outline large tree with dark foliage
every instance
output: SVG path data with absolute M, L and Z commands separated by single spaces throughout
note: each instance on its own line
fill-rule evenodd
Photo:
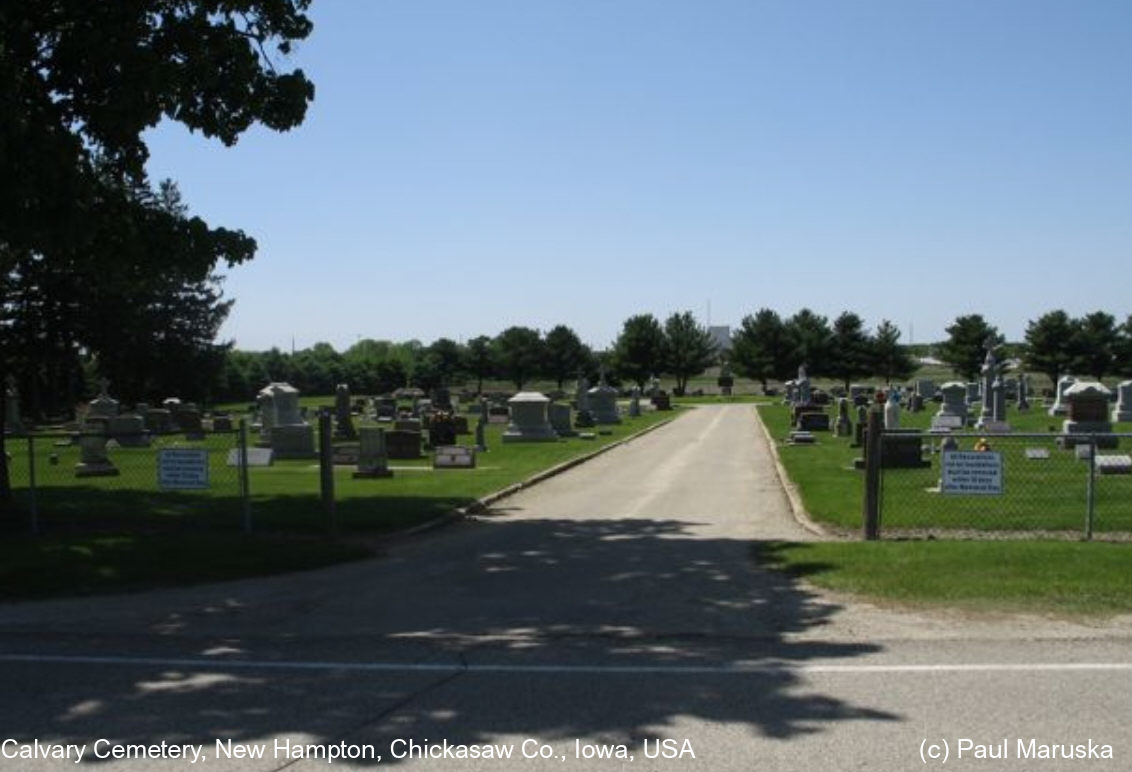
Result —
M 1027 368 L 1043 373 L 1056 385 L 1061 375 L 1066 374 L 1072 365 L 1074 355 L 1072 348 L 1075 329 L 1074 322 L 1065 311 L 1059 309 L 1045 313 L 1037 319 L 1029 322 L 1026 329 L 1023 353 L 1024 363 Z
M 199 296 L 186 304 L 219 312 L 213 272 L 218 262 L 236 264 L 254 256 L 255 243 L 241 233 L 211 228 L 202 220 L 169 210 L 146 180 L 144 166 L 148 155 L 143 133 L 165 118 L 231 145 L 255 122 L 282 131 L 301 123 L 314 89 L 301 70 L 279 70 L 293 43 L 309 35 L 308 0 L 124 0 L 120 2 L 37 0 L 0 4 L 0 238 L 0 348 L 4 372 L 15 372 L 25 390 L 41 391 L 40 405 L 65 384 L 68 398 L 77 395 L 79 350 L 92 355 L 100 366 L 126 368 L 112 362 L 123 341 L 113 335 L 162 304 L 149 301 L 185 288 Z M 165 365 L 182 354 L 177 345 L 170 345 Z M 192 337 L 174 332 L 171 337 L 183 344 Z M 143 323 L 153 330 L 161 313 Z M 127 373 L 124 385 L 139 383 Z
M 986 347 L 989 342 L 996 346 L 1001 345 L 1004 340 L 995 327 L 991 325 L 979 314 L 958 316 L 953 323 L 945 329 L 949 338 L 939 346 L 939 358 L 957 374 L 969 382 L 977 379 L 986 355 Z
M 1119 332 L 1114 316 L 1098 310 L 1075 321 L 1070 345 L 1073 356 L 1071 367 L 1098 380 L 1114 371 L 1119 343 Z
M 847 392 L 854 378 L 870 374 L 873 367 L 873 343 L 860 316 L 847 310 L 834 320 L 830 341 L 828 374 L 841 380 Z
M 779 378 L 790 377 L 801 365 L 805 365 L 809 376 L 829 374 L 831 365 L 832 332 L 826 317 L 815 313 L 807 308 L 803 308 L 784 322 L 784 335 L 788 345 L 788 358 L 784 363 L 786 372 L 780 372 Z
M 530 328 L 519 326 L 513 326 L 501 332 L 493 341 L 493 357 L 500 373 L 514 384 L 517 390 L 521 390 L 528 381 L 540 374 L 545 356 L 544 343 L 539 332 Z
M 717 348 L 707 329 L 697 324 L 692 313 L 687 311 L 682 313 L 674 313 L 666 319 L 664 327 L 665 343 L 665 370 L 676 378 L 675 394 L 684 395 L 690 377 L 701 373 L 716 361 Z
M 919 366 L 906 347 L 898 343 L 901 336 L 899 328 L 888 320 L 882 320 L 870 342 L 870 370 L 890 384 L 894 381 L 902 381 L 912 376 Z
M 658 320 L 651 314 L 637 314 L 624 321 L 622 330 L 614 345 L 613 356 L 615 367 L 619 375 L 634 382 L 643 389 L 649 378 L 661 372 L 665 365 L 666 348 L 664 332 Z
M 764 393 L 768 390 L 768 380 L 781 377 L 788 368 L 789 343 L 786 339 L 784 323 L 773 309 L 763 308 L 755 314 L 744 317 L 738 329 L 732 334 L 730 362 L 738 374 L 760 382 Z
M 545 368 L 547 375 L 556 381 L 557 387 L 560 391 L 568 378 L 574 377 L 588 366 L 592 358 L 592 353 L 571 328 L 565 325 L 557 325 L 545 335 Z

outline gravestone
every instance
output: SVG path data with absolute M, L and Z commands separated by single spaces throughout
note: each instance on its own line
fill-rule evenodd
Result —
M 890 432 L 900 428 L 901 411 L 900 404 L 900 396 L 898 391 L 892 390 L 889 394 L 884 409 L 884 427 L 886 432 Z
M 1124 454 L 1119 455 L 1113 454 L 1098 454 L 1094 462 L 1096 471 L 1102 475 L 1123 475 L 1132 474 L 1132 456 Z
M 360 455 L 358 442 L 345 442 L 332 445 L 331 461 L 332 465 L 339 466 L 354 466 L 358 463 Z
M 855 408 L 857 420 L 854 430 L 854 439 L 851 447 L 858 448 L 863 446 L 865 432 L 867 425 L 868 407 L 858 403 Z
M 569 405 L 558 403 L 551 403 L 548 407 L 548 417 L 552 428 L 558 436 L 564 437 L 575 436 L 577 433 L 571 425 L 571 409 Z
M 119 402 L 108 395 L 107 390 L 109 382 L 103 378 L 102 383 L 102 389 L 97 397 L 89 403 L 84 423 L 94 426 L 106 427 L 109 423 L 109 419 L 119 414 Z
M 863 406 L 867 407 L 870 403 L 873 390 L 872 386 L 864 384 L 851 384 L 849 390 L 849 398 L 854 407 Z
M 268 467 L 273 465 L 274 456 L 272 450 L 264 448 L 248 447 L 246 451 L 248 467 Z M 232 448 L 227 455 L 226 465 L 230 467 L 240 467 L 240 448 Z
M 510 422 L 502 437 L 502 442 L 552 442 L 557 440 L 558 436 L 550 425 L 548 414 L 549 398 L 538 392 L 520 392 L 508 401 L 510 408 Z
M 621 420 L 617 405 L 617 391 L 606 383 L 603 373 L 598 385 L 590 389 L 588 393 L 590 408 L 593 414 L 595 422 L 600 425 L 620 424 Z
M 433 448 L 454 445 L 456 440 L 457 428 L 453 415 L 443 411 L 435 411 L 428 421 L 428 445 Z
M 23 429 L 17 383 L 15 377 L 9 374 L 5 380 L 5 424 L 4 429 L 5 433 L 20 434 Z
M 1095 434 L 1096 447 L 1109 448 L 1117 447 L 1118 439 L 1111 435 L 1112 425 L 1109 419 L 1109 398 L 1112 393 L 1099 382 L 1093 381 L 1078 381 L 1067 388 L 1063 395 L 1068 415 L 1062 426 L 1062 435 L 1087 434 Z M 1062 436 L 1057 441 L 1062 448 L 1071 448 L 1090 441 L 1086 439 L 1069 436 Z
M 375 411 L 376 419 L 383 422 L 395 420 L 397 415 L 397 403 L 395 399 L 390 397 L 383 397 L 376 400 Z
M 1055 401 L 1048 411 L 1049 416 L 1066 415 L 1068 411 L 1068 405 L 1065 400 L 1065 393 L 1078 381 L 1073 375 L 1063 375 L 1057 380 Z
M 793 445 L 811 445 L 816 444 L 816 439 L 814 434 L 809 431 L 799 429 L 791 432 L 789 436 L 789 443 Z
M 107 453 L 107 443 L 109 438 L 103 433 L 103 426 L 96 424 L 85 428 L 79 439 L 80 455 L 80 461 L 75 468 L 75 474 L 76 478 L 119 476 L 120 472 L 111 461 Z
M 915 383 L 915 394 L 919 395 L 924 401 L 931 401 L 936 397 L 938 390 L 934 381 L 930 379 L 917 379 Z
M 668 411 L 672 410 L 670 395 L 665 390 L 658 390 L 653 396 L 651 400 L 654 407 L 657 411 Z
M 981 415 L 976 425 L 976 429 L 999 434 L 1009 432 L 1010 428 L 1005 419 L 1006 411 L 1006 400 L 1005 385 L 1000 375 L 996 377 L 989 389 L 990 399 L 990 415 Z
M 227 432 L 232 430 L 233 426 L 232 419 L 226 415 L 218 415 L 213 417 L 212 422 L 212 430 L 218 432 Z
M 441 446 L 436 448 L 433 458 L 433 469 L 473 469 L 476 465 L 476 448 L 461 446 Z
M 590 388 L 588 379 L 581 375 L 578 379 L 576 389 L 576 408 L 579 414 L 590 411 L 589 396 L 588 392 Z
M 311 458 L 315 455 L 313 427 L 303 420 L 299 405 L 299 391 L 286 382 L 273 382 L 260 391 L 257 396 L 257 403 L 260 407 L 262 424 L 261 437 L 262 443 L 274 450 L 274 457 L 278 459 L 296 459 Z
M 629 406 L 628 414 L 630 418 L 641 417 L 640 398 L 640 388 L 635 386 L 633 388 Z
M 979 403 L 981 399 L 981 394 L 979 382 L 968 382 L 965 384 L 966 390 L 966 401 L 969 408 Z
M 1111 419 L 1113 423 L 1132 421 L 1132 380 L 1121 381 L 1117 388 L 1117 402 L 1112 412 Z
M 995 420 L 993 416 L 994 410 L 994 385 L 999 375 L 999 367 L 994 351 L 995 340 L 993 336 L 988 338 L 985 344 L 986 355 L 980 371 L 981 407 L 979 418 L 975 427 L 981 426 L 985 422 Z
M 807 374 L 804 362 L 798 369 L 798 375 L 796 383 L 796 391 L 794 404 L 804 406 L 812 404 L 812 391 L 810 381 Z
M 381 478 L 388 478 L 393 476 L 393 472 L 388 468 L 388 457 L 386 445 L 386 433 L 384 428 L 374 427 L 363 427 L 358 430 L 358 450 L 357 467 L 352 477 L 360 479 Z M 418 457 L 419 455 L 419 436 L 418 438 Z
M 1030 409 L 1029 396 L 1030 389 L 1028 376 L 1020 373 L 1017 377 L 1017 387 L 1016 385 L 1017 400 L 1016 409 L 1020 412 L 1025 412 Z
M 932 462 L 923 459 L 923 448 L 921 432 L 915 429 L 902 429 L 890 430 L 886 429 L 882 438 L 881 447 L 881 465 L 883 469 L 928 468 Z
M 475 441 L 476 447 L 479 452 L 483 452 L 487 451 L 485 432 L 486 422 L 482 420 L 481 422 L 477 422 L 475 430 Z
M 452 397 L 450 389 L 446 387 L 435 387 L 430 394 L 430 400 L 431 404 L 435 409 L 447 411 L 453 411 Z
M 199 435 L 203 431 L 202 416 L 200 411 L 195 404 L 190 403 L 186 403 L 177 407 L 173 412 L 172 420 L 179 430 L 189 434 Z
M 164 434 L 172 431 L 172 420 L 170 411 L 163 408 L 151 408 L 144 413 L 144 424 L 147 431 L 157 434 Z
M 394 423 L 393 429 L 397 431 L 408 431 L 421 433 L 423 429 L 423 424 L 420 418 L 398 418 Z
M 824 411 L 808 411 L 800 413 L 795 426 L 797 430 L 802 432 L 825 431 L 830 431 L 830 418 Z
M 951 429 L 964 427 L 968 420 L 968 404 L 967 399 L 968 391 L 966 385 L 961 382 L 954 381 L 943 384 L 939 390 L 943 400 L 940 408 L 934 417 L 932 423 L 932 428 L 945 428 Z
M 385 432 L 386 449 L 388 458 L 400 460 L 415 459 L 421 458 L 421 450 L 422 434 L 418 431 L 395 430 Z
M 853 433 L 853 426 L 850 419 L 849 406 L 849 400 L 844 397 L 840 397 L 837 402 L 838 410 L 838 416 L 835 428 L 835 436 L 842 437 L 850 437 Z
M 110 418 L 107 427 L 107 435 L 123 447 L 149 447 L 151 440 L 150 436 L 146 432 L 145 421 L 140 415 L 132 414 L 124 414 Z
M 1031 447 L 1024 450 L 1026 460 L 1046 460 L 1050 459 L 1051 455 L 1049 448 L 1039 447 Z
M 348 384 L 343 383 L 336 386 L 335 395 L 335 425 L 334 438 L 339 440 L 346 439 L 354 439 L 357 435 L 353 423 L 350 392 Z

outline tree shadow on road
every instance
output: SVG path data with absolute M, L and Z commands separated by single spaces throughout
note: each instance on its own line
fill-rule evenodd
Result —
M 8 736 L 75 743 L 110 736 L 134 743 L 191 742 L 212 746 L 217 738 L 257 744 L 283 735 L 316 744 L 373 743 L 389 764 L 388 746 L 396 737 L 469 744 L 528 737 L 561 744 L 578 737 L 630 743 L 675 734 L 686 720 L 739 727 L 745 736 L 783 739 L 822 731 L 837 721 L 897 721 L 899 716 L 822 693 L 805 680 L 805 665 L 851 659 L 879 651 L 878 645 L 831 640 L 819 633 L 839 607 L 807 591 L 796 576 L 765 570 L 758 564 L 777 544 L 705 537 L 695 526 L 704 519 L 480 520 L 398 546 L 383 558 L 314 573 L 202 588 L 170 595 L 90 601 L 83 615 L 45 635 L 29 622 L 0 636 L 7 652 L 33 644 L 46 653 L 152 657 L 151 664 L 0 665 L 11 684 L 0 711 Z M 31 710 L 18 697 L 34 690 L 38 696 Z M 57 684 L 50 694 L 40 689 L 45 677 Z M 234 668 L 224 662 L 276 663 Z

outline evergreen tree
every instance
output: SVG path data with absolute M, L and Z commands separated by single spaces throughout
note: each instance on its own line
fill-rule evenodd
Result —
M 950 366 L 954 372 L 966 381 L 975 381 L 978 377 L 986 355 L 986 347 L 989 341 L 994 345 L 1001 345 L 1003 341 L 996 328 L 988 324 L 980 314 L 971 314 L 958 317 L 946 330 L 949 338 L 940 345 L 938 353 L 941 360 Z
M 1113 371 L 1119 342 L 1119 336 L 1115 319 L 1111 314 L 1098 311 L 1089 314 L 1075 322 L 1070 345 L 1072 352 L 1072 367 L 1079 372 L 1089 375 L 1098 380 Z
M 572 329 L 565 325 L 557 325 L 548 332 L 545 338 L 545 369 L 547 374 L 556 381 L 557 387 L 561 391 L 566 380 L 577 375 L 579 371 L 587 366 L 593 354 Z
M 778 377 L 789 368 L 789 343 L 786 339 L 785 327 L 780 317 L 773 310 L 764 308 L 755 314 L 744 317 L 738 329 L 732 334 L 730 362 L 736 373 L 742 376 L 759 382 L 766 394 L 769 380 Z
M 829 374 L 842 381 L 847 392 L 854 379 L 869 374 L 874 363 L 874 344 L 864 327 L 864 322 L 857 314 L 847 311 L 841 314 L 834 322 L 830 341 Z
M 493 352 L 500 374 L 512 382 L 520 392 L 526 382 L 540 374 L 544 358 L 544 343 L 538 331 L 530 328 L 519 326 L 513 326 L 501 332 L 493 341 Z
M 634 382 L 643 390 L 650 377 L 660 373 L 665 365 L 666 354 L 664 332 L 658 320 L 651 314 L 639 314 L 631 317 L 624 322 L 622 330 L 614 346 L 613 357 L 618 374 Z
M 679 396 L 685 394 L 689 377 L 700 374 L 715 362 L 717 354 L 717 348 L 706 328 L 697 324 L 691 312 L 673 313 L 666 321 L 664 326 L 665 346 L 665 370 L 676 378 L 675 394 Z
M 899 344 L 900 330 L 888 320 L 883 320 L 878 326 L 872 342 L 872 372 L 881 377 L 890 384 L 894 381 L 904 381 L 917 371 L 917 364 L 905 346 Z
M 1073 348 L 1075 329 L 1075 323 L 1064 310 L 1056 310 L 1044 314 L 1036 320 L 1032 320 L 1028 323 L 1024 339 L 1023 360 L 1027 368 L 1045 374 L 1055 385 L 1063 373 L 1067 373 L 1072 365 L 1074 355 Z

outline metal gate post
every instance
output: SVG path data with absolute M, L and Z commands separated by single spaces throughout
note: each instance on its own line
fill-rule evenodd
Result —
M 1089 456 L 1086 503 L 1086 514 L 1084 538 L 1088 540 L 1092 540 L 1095 511 L 1096 454 L 1097 450 L 1097 442 L 1096 435 L 1092 434 L 1089 438 L 1090 451 Z
M 869 411 L 865 443 L 865 484 L 863 508 L 863 523 L 864 539 L 870 541 L 879 539 L 880 529 L 880 486 L 883 424 L 881 412 L 874 407 Z
M 242 501 L 243 527 L 244 532 L 250 534 L 252 530 L 252 518 L 250 502 L 250 482 L 248 466 L 247 441 L 247 425 L 245 419 L 240 419 L 238 425 L 239 484 Z

